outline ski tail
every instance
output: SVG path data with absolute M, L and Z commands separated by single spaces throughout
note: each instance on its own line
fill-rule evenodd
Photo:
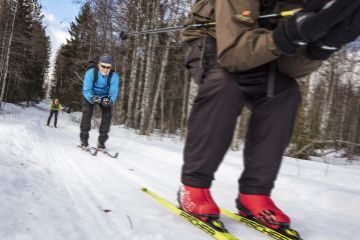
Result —
M 204 232 L 210 235 L 214 238 L 218 240 L 238 240 L 238 238 L 228 232 L 224 226 L 221 221 L 212 219 L 211 222 L 205 222 L 186 212 L 176 206 L 167 200 L 161 197 L 145 187 L 142 187 L 141 190 L 142 191 L 151 197 L 163 206 L 178 216 L 179 216 Z
M 242 216 L 225 209 L 221 208 L 221 213 L 226 216 L 236 221 L 241 222 L 254 229 L 277 240 L 302 240 L 298 232 L 290 228 L 281 228 L 276 230 L 268 227 L 257 221 L 255 218 L 245 217 Z

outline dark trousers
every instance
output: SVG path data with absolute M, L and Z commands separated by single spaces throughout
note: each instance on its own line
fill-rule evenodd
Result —
M 53 115 L 55 115 L 54 124 L 55 128 L 57 125 L 57 123 L 58 111 L 54 110 L 50 110 L 50 114 L 48 118 L 47 125 L 49 125 Z
M 186 62 L 199 89 L 188 122 L 188 132 L 184 152 L 184 164 L 182 170 L 182 183 L 193 187 L 210 188 L 215 173 L 231 143 L 238 116 L 245 105 L 253 112 L 249 123 L 244 152 L 244 170 L 239 180 L 239 192 L 247 194 L 255 194 L 270 195 L 279 170 L 283 154 L 290 140 L 300 99 L 300 94 L 298 86 L 295 80 L 276 72 L 274 97 L 267 98 L 268 66 L 263 66 L 253 71 L 238 73 L 230 73 L 216 63 L 216 43 L 211 39 L 207 39 L 204 53 L 202 51 L 204 40 L 196 40 L 185 46 Z M 205 54 L 201 63 L 201 54 Z
M 80 126 L 80 140 L 83 142 L 87 142 L 89 138 L 89 132 L 91 128 L 91 120 L 93 113 L 94 108 L 94 104 L 89 103 L 86 99 L 83 99 L 83 113 Z M 108 139 L 108 135 L 110 128 L 112 114 L 111 109 L 111 107 L 103 107 L 102 105 L 98 105 L 101 107 L 102 113 L 102 117 L 99 132 L 98 142 L 102 144 L 104 144 L 107 139 Z

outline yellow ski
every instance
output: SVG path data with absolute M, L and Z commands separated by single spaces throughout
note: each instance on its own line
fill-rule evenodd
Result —
M 213 221 L 212 224 L 207 223 L 193 216 L 182 210 L 167 200 L 159 196 L 145 187 L 142 187 L 141 190 L 153 198 L 162 205 L 172 212 L 181 217 L 193 225 L 197 227 L 214 238 L 218 240 L 239 240 L 235 236 L 229 233 L 220 221 Z
M 230 211 L 221 208 L 221 213 L 226 216 L 236 221 L 241 222 L 257 230 L 258 231 L 263 233 L 277 240 L 301 240 L 301 238 L 299 234 L 294 230 L 289 228 L 283 229 L 277 231 L 268 227 L 267 227 L 260 223 L 256 221 L 239 215 Z

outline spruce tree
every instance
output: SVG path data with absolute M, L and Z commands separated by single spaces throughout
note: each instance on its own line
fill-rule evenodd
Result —
M 80 100 L 81 100 L 82 82 L 84 76 L 88 61 L 96 55 L 97 51 L 96 44 L 97 46 L 96 37 L 96 24 L 93 18 L 93 14 L 90 7 L 90 4 L 86 3 L 82 6 L 79 16 L 76 17 L 75 22 L 71 23 L 69 31 L 70 35 L 70 39 L 61 48 L 56 60 L 55 73 L 54 75 L 56 92 L 54 93 L 57 97 L 61 98 L 63 103 L 73 110 L 77 110 L 81 109 L 81 105 Z
M 11 45 L 11 49 L 8 67 L 8 76 L 6 76 L 8 81 L 5 101 L 17 103 L 22 102 L 27 102 L 28 106 L 33 101 L 40 101 L 44 96 L 44 82 L 49 63 L 50 44 L 49 39 L 46 35 L 44 27 L 42 22 L 43 16 L 41 12 L 41 7 L 36 0 L 18 0 L 18 5 L 15 18 L 15 23 L 13 33 L 13 41 Z

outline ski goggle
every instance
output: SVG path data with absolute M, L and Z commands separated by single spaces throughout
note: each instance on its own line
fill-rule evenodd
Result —
M 109 70 L 113 67 L 111 66 L 107 66 L 100 64 L 101 68 L 108 70 Z

